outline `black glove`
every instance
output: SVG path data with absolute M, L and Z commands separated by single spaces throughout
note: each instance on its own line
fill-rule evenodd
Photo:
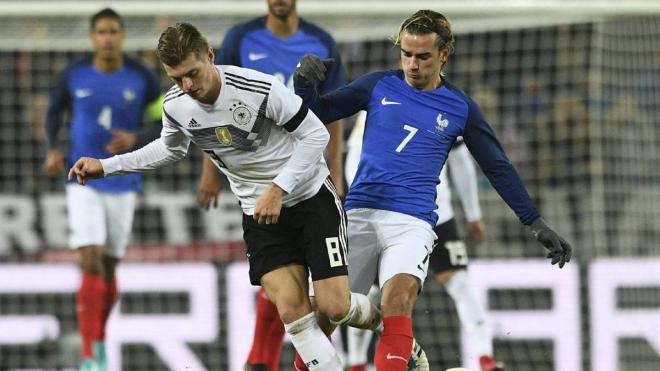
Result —
M 552 259 L 551 264 L 555 264 L 559 263 L 559 267 L 561 268 L 570 261 L 572 253 L 572 248 L 570 244 L 545 224 L 545 222 L 542 218 L 538 218 L 530 225 L 530 229 L 535 239 L 537 239 L 544 247 L 550 251 L 546 257 Z
M 304 86 L 315 85 L 325 80 L 326 76 L 325 75 L 326 71 L 329 70 L 334 63 L 334 59 L 333 58 L 322 60 L 317 56 L 313 54 L 306 54 L 300 61 L 293 75 L 294 84 L 298 86 Z

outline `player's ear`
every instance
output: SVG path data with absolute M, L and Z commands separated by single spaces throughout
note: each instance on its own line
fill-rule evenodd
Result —
M 444 48 L 440 50 L 440 59 L 443 61 L 441 62 L 446 62 L 450 54 L 449 48 Z
M 208 59 L 211 64 L 214 64 L 214 59 L 215 59 L 214 55 L 214 51 L 212 47 L 209 47 L 208 50 Z

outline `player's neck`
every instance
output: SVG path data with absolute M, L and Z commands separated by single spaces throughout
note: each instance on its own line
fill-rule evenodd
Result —
M 212 76 L 214 81 L 212 87 L 207 95 L 199 99 L 199 102 L 204 103 L 202 104 L 212 105 L 216 102 L 220 95 L 221 87 L 222 87 L 221 78 L 219 73 L 215 67 L 212 68 L 216 71 Z
M 124 60 L 123 55 L 118 56 L 120 57 L 108 59 L 100 57 L 95 55 L 93 58 L 93 63 L 95 68 L 100 71 L 106 73 L 111 73 L 117 70 L 122 67 Z
M 271 14 L 268 14 L 266 24 L 267 29 L 278 37 L 285 38 L 290 36 L 298 30 L 299 20 L 297 13 L 293 12 L 288 17 L 284 18 L 277 17 Z

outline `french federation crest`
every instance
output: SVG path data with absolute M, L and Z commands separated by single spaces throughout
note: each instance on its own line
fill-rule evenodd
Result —
M 225 146 L 230 146 L 232 143 L 232 137 L 227 127 L 216 127 L 215 129 L 215 133 L 217 138 L 219 142 L 220 143 Z
M 436 130 L 441 132 L 449 125 L 449 121 L 443 117 L 442 113 L 439 113 L 436 118 L 436 124 L 437 122 L 436 129 Z

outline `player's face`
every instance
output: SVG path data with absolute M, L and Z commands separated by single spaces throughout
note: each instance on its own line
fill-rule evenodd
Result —
M 269 13 L 279 18 L 285 19 L 289 17 L 295 10 L 296 6 L 296 0 L 267 0 L 268 5 Z
M 120 57 L 122 53 L 122 46 L 125 36 L 124 30 L 118 20 L 111 18 L 99 18 L 90 33 L 90 38 L 94 48 L 94 53 L 104 59 L 114 59 Z
M 203 59 L 193 54 L 190 55 L 177 66 L 171 66 L 163 65 L 168 76 L 178 85 L 181 90 L 192 98 L 203 103 L 208 104 L 213 104 L 219 95 L 220 87 L 220 81 L 217 71 L 214 66 L 213 62 L 214 56 L 213 51 L 210 47 L 208 53 Z
M 449 54 L 447 48 L 440 50 L 435 44 L 437 34 L 433 33 L 414 35 L 404 31 L 401 35 L 400 41 L 401 49 L 401 64 L 407 83 L 420 90 L 432 90 L 438 87 L 440 83 L 440 75 L 443 65 Z

